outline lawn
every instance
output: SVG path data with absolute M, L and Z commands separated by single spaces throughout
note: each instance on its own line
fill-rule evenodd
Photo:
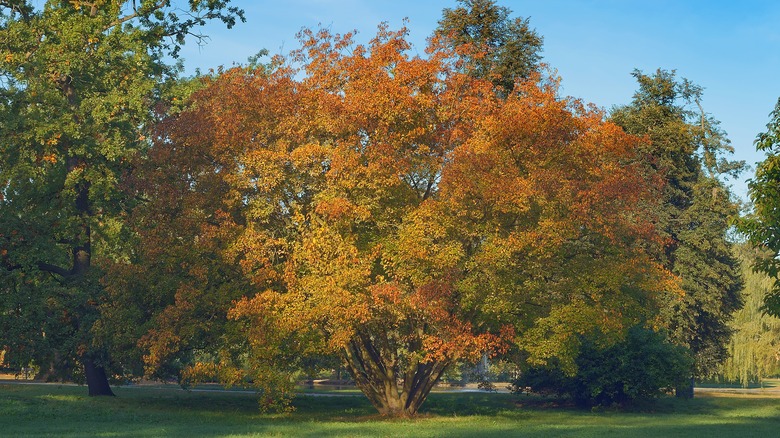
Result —
M 691 400 L 663 399 L 648 407 L 630 412 L 606 411 L 582 411 L 524 396 L 482 393 L 434 393 L 426 403 L 419 417 L 411 420 L 389 420 L 378 416 L 363 396 L 344 395 L 329 397 L 298 396 L 295 401 L 296 410 L 293 414 L 276 415 L 259 413 L 255 396 L 243 393 L 187 392 L 171 388 L 115 388 L 117 398 L 89 398 L 84 387 L 48 385 L 0 385 L 0 436 L 7 437 L 75 437 L 94 436 L 117 437 L 233 437 L 288 436 L 309 437 L 332 436 L 394 436 L 571 437 L 760 437 L 777 436 L 780 431 L 780 399 L 746 396 L 706 396 Z

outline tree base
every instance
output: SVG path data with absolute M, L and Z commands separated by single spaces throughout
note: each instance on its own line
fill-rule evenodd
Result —
M 692 377 L 688 383 L 688 384 L 678 386 L 675 390 L 675 395 L 677 398 L 690 399 L 694 399 L 694 387 L 695 381 Z
M 104 367 L 96 365 L 91 359 L 84 359 L 83 362 L 88 389 L 88 396 L 108 396 L 112 397 L 115 396 L 110 387 Z

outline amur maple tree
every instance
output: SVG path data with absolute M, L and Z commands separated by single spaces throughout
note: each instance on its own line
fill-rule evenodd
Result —
M 426 59 L 407 55 L 406 30 L 390 31 L 383 25 L 369 45 L 354 44 L 351 34 L 334 35 L 324 30 L 301 33 L 302 49 L 262 67 L 235 68 L 208 79 L 181 112 L 172 112 L 158 127 L 150 159 L 139 165 L 138 175 L 148 198 L 161 200 L 147 211 L 148 227 L 140 235 L 146 251 L 167 254 L 188 248 L 190 255 L 146 264 L 173 273 L 182 265 L 189 279 L 166 289 L 163 310 L 155 312 L 143 342 L 148 371 L 159 369 L 193 345 L 181 335 L 182 321 L 197 320 L 200 300 L 219 301 L 209 321 L 221 320 L 222 349 L 197 356 L 184 373 L 188 377 L 216 376 L 232 384 L 249 377 L 260 388 L 266 403 L 284 395 L 286 368 L 305 355 L 339 354 L 356 383 L 380 413 L 393 416 L 414 415 L 444 371 L 454 363 L 519 349 L 537 364 L 554 358 L 571 367 L 582 335 L 597 331 L 617 340 L 627 327 L 652 320 L 659 292 L 679 290 L 674 278 L 648 255 L 661 244 L 653 226 L 659 180 L 640 152 L 643 141 L 604 121 L 604 114 L 573 99 L 559 97 L 556 78 L 536 74 L 515 83 L 511 93 L 496 93 L 497 83 L 458 69 L 458 55 L 434 37 Z M 230 309 L 218 293 L 237 299 Z M 176 220 L 157 221 L 158 213 Z

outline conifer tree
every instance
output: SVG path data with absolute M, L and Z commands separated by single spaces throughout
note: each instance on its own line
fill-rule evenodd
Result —
M 443 16 L 435 33 L 448 46 L 454 48 L 461 58 L 463 70 L 474 76 L 491 80 L 498 88 L 500 94 L 505 96 L 512 91 L 517 80 L 525 78 L 538 69 L 542 50 L 543 38 L 532 29 L 528 18 L 520 18 L 510 19 L 511 10 L 503 6 L 499 6 L 492 0 L 458 0 L 460 6 L 454 9 L 444 8 Z
M 723 156 L 734 151 L 716 121 L 701 110 L 702 88 L 684 79 L 678 79 L 673 71 L 658 70 L 654 75 L 646 75 L 639 71 L 632 73 L 640 85 L 632 103 L 613 110 L 611 119 L 629 133 L 646 136 L 650 141 L 645 152 L 656 168 L 665 176 L 664 203 L 659 215 L 659 226 L 666 239 L 665 252 L 658 255 L 668 269 L 680 277 L 685 294 L 681 297 L 671 296 L 662 312 L 662 318 L 673 341 L 690 349 L 695 359 L 694 376 L 707 376 L 717 372 L 719 364 L 725 359 L 731 330 L 729 325 L 733 312 L 741 307 L 740 291 L 742 286 L 739 261 L 732 255 L 732 245 L 728 236 L 730 219 L 738 214 L 738 208 L 723 180 L 742 171 L 743 163 L 730 161 Z

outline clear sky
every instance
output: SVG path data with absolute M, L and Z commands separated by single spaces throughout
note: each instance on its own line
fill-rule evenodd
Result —
M 514 17 L 529 17 L 531 25 L 544 39 L 543 59 L 562 76 L 563 94 L 574 96 L 604 108 L 629 103 L 637 85 L 630 74 L 636 68 L 650 74 L 658 68 L 677 70 L 678 74 L 705 88 L 703 102 L 705 110 L 721 121 L 721 126 L 728 134 L 736 151 L 734 157 L 752 165 L 763 158 L 752 145 L 757 133 L 763 130 L 780 95 L 780 0 L 707 1 L 687 0 L 504 0 L 497 3 L 511 9 Z M 436 27 L 444 7 L 457 7 L 456 0 L 289 0 L 282 1 L 232 0 L 246 11 L 246 21 L 229 30 L 213 23 L 202 31 L 211 37 L 206 46 L 189 45 L 182 51 L 186 73 L 245 62 L 247 58 L 264 48 L 273 53 L 286 53 L 297 47 L 296 33 L 303 27 L 317 28 L 320 24 L 339 34 L 357 29 L 359 42 L 366 42 L 373 36 L 379 23 L 385 21 L 393 28 L 399 28 L 407 17 L 414 53 L 424 54 L 425 40 Z M 745 199 L 747 190 L 745 180 L 752 176 L 752 168 L 738 181 L 732 181 L 735 193 Z

